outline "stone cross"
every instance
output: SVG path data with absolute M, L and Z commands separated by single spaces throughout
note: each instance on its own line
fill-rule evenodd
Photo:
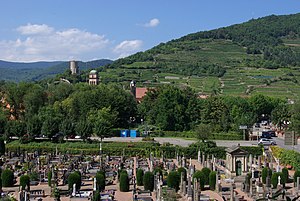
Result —
M 278 178 L 278 182 L 277 186 L 281 184 L 281 176 L 279 174 Z
M 220 186 L 219 181 L 219 177 L 218 179 L 219 176 L 217 172 L 216 177 L 216 184 L 215 189 L 218 194 L 220 190 L 219 187 L 220 187 L 219 184 Z
M 188 179 L 188 188 L 187 195 L 188 193 L 188 198 L 192 198 L 193 196 L 193 194 L 191 182 L 191 177 L 189 174 Z
M 183 154 L 182 161 L 182 167 L 186 167 L 186 159 Z
M 258 156 L 258 168 L 261 169 L 261 156 Z
M 201 163 L 201 153 L 199 148 L 198 153 L 198 162 Z
M 194 193 L 194 201 L 198 201 L 199 199 L 199 186 L 198 182 L 196 178 L 194 178 L 194 189 L 193 187 L 194 191 L 193 195 Z
M 180 185 L 180 192 L 183 193 L 183 188 L 184 188 L 183 184 L 184 178 L 184 172 L 181 172 L 181 176 Z
M 230 201 L 234 201 L 235 200 L 234 193 L 233 184 L 231 184 L 230 189 Z
M 205 162 L 206 164 L 205 159 L 205 154 L 202 154 L 202 164 L 204 168 L 205 166 Z
M 94 177 L 93 182 L 93 191 L 96 191 L 97 190 L 96 185 L 97 187 L 96 181 L 96 177 Z
M 76 183 L 73 184 L 73 188 L 72 191 L 73 189 L 72 196 L 75 197 L 76 195 Z

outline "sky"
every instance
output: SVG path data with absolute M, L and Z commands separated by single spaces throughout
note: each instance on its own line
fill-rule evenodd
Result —
M 116 59 L 149 49 L 163 42 L 167 42 L 173 39 L 179 38 L 190 33 L 218 28 L 239 23 L 273 14 L 280 15 L 300 13 L 300 0 L 199 0 L 119 0 L 1 0 L 0 5 L 0 60 L 24 62 L 43 61 L 62 61 L 75 60 L 88 61 L 98 59 Z

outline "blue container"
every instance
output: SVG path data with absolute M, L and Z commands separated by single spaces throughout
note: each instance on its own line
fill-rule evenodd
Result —
M 129 137 L 129 130 L 121 130 L 120 133 L 120 137 Z
M 135 130 L 130 130 L 130 137 L 132 138 L 136 138 L 137 136 L 137 131 Z

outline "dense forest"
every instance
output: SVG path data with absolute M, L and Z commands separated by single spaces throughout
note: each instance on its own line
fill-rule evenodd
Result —
M 283 100 L 259 95 L 248 98 L 220 96 L 213 96 L 206 99 L 199 99 L 190 88 L 182 89 L 172 86 L 162 86 L 155 89 L 150 89 L 141 104 L 137 104 L 130 92 L 115 84 L 91 86 L 85 83 L 70 84 L 64 83 L 53 84 L 44 86 L 39 84 L 27 83 L 5 83 L 1 83 L 2 105 L 0 112 L 0 133 L 7 137 L 14 136 L 25 137 L 31 139 L 37 136 L 45 135 L 50 138 L 59 132 L 66 136 L 74 135 L 78 135 L 85 139 L 91 135 L 106 136 L 113 136 L 113 129 L 136 128 L 141 124 L 141 119 L 144 119 L 144 123 L 147 123 L 148 127 L 153 126 L 162 131 L 180 131 L 195 130 L 204 125 L 208 125 L 212 132 L 227 132 L 229 131 L 240 132 L 239 125 L 246 125 L 250 126 L 263 118 L 271 118 L 274 123 L 279 123 L 285 120 L 290 120 L 293 116 L 292 107 Z

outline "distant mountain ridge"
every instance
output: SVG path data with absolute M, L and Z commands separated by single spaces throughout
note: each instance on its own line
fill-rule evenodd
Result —
M 36 81 L 47 78 L 53 77 L 57 74 L 61 74 L 62 73 L 69 68 L 69 61 L 53 61 L 49 62 L 45 61 L 24 63 L 26 62 L 11 62 L 0 60 L 0 80 L 13 81 L 17 82 L 24 81 Z M 78 61 L 79 70 L 85 70 L 95 68 L 109 64 L 113 62 L 112 60 L 104 59 L 96 60 L 86 62 Z

